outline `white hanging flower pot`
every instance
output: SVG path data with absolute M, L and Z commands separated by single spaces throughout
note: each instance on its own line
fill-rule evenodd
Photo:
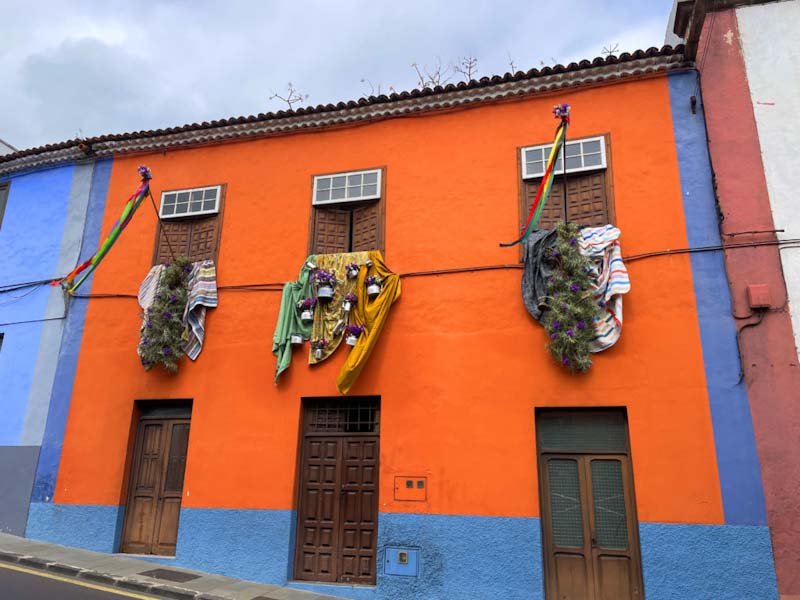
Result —
M 300 316 L 301 320 L 305 323 L 312 322 L 313 320 L 313 311 L 309 310 L 303 310 Z
M 347 277 L 351 279 L 358 277 L 359 273 L 359 269 L 353 268 L 351 268 L 347 270 Z
M 346 344 L 350 346 L 354 346 L 356 343 L 358 339 L 358 337 L 354 335 L 348 335 L 345 339 Z
M 349 301 L 344 301 L 342 307 L 345 312 L 350 312 L 352 308 L 352 303 Z
M 302 335 L 296 334 L 292 334 L 290 338 L 290 343 L 294 345 L 301 344 L 304 342 Z
M 317 297 L 321 299 L 331 299 L 334 294 L 334 290 L 332 286 L 326 285 L 320 285 L 317 290 Z
M 368 286 L 367 287 L 367 293 L 369 297 L 373 297 L 377 296 L 380 292 L 381 288 L 379 284 L 373 284 Z
M 314 350 L 314 356 L 317 360 L 321 359 L 323 354 L 323 350 L 319 348 Z

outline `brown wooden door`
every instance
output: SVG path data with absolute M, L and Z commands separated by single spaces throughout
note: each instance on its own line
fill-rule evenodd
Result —
M 313 437 L 305 437 L 304 443 L 295 574 L 296 579 L 327 582 L 375 583 L 377 515 L 378 436 L 335 436 Z
M 643 595 L 636 520 L 634 515 L 630 464 L 627 455 L 557 454 L 541 454 L 540 461 L 547 599 L 563 600 L 641 600 Z
M 189 419 L 160 419 L 142 418 L 139 424 L 131 470 L 128 498 L 120 552 L 140 554 L 175 555 L 180 510 L 190 425 Z

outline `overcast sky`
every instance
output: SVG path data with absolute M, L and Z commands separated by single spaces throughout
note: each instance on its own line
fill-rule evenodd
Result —
M 519 71 L 601 55 L 604 47 L 618 45 L 619 52 L 662 45 L 672 0 L 597 0 L 456 2 L 448 0 L 355 1 L 161 0 L 142 1 L 90 0 L 3 0 L 0 22 L 0 137 L 19 149 L 85 136 L 158 128 L 287 108 L 279 99 L 269 99 L 273 92 L 283 93 L 290 81 L 315 105 L 358 98 L 372 93 L 368 81 L 385 92 L 391 86 L 400 91 L 418 86 L 412 63 L 434 65 L 439 58 L 445 66 L 463 55 L 478 58 L 478 77 L 509 71 L 509 55 Z

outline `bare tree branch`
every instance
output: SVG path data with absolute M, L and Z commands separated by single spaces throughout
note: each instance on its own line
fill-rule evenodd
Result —
M 446 66 L 442 65 L 441 58 L 437 56 L 437 61 L 433 66 L 421 65 L 415 62 L 411 64 L 417 75 L 418 81 L 417 85 L 421 88 L 431 88 L 443 85 L 451 80 L 456 71 L 452 66 Z
M 469 56 L 465 57 L 459 57 L 456 63 L 453 67 L 453 71 L 461 74 L 466 82 L 471 81 L 477 73 L 478 69 L 478 59 L 473 56 Z
M 287 91 L 285 96 L 283 96 L 278 93 L 273 91 L 272 95 L 268 98 L 271 100 L 278 99 L 286 103 L 289 109 L 293 109 L 293 104 L 301 104 L 310 97 L 308 94 L 303 94 L 296 89 L 290 81 L 287 85 Z
M 512 74 L 517 72 L 517 68 L 513 58 L 510 52 L 507 52 L 508 62 L 509 67 Z

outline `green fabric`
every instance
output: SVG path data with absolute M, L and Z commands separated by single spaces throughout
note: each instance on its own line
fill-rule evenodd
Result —
M 298 302 L 309 297 L 313 294 L 310 282 L 310 276 L 313 270 L 307 266 L 309 262 L 314 263 L 316 257 L 312 255 L 307 258 L 301 270 L 298 281 L 286 283 L 283 290 L 280 310 L 273 339 L 272 352 L 277 358 L 275 377 L 276 384 L 281 373 L 290 367 L 292 355 L 292 346 L 289 340 L 293 334 L 301 334 L 304 340 L 309 340 L 313 323 L 303 323 L 300 319 L 296 307 Z

